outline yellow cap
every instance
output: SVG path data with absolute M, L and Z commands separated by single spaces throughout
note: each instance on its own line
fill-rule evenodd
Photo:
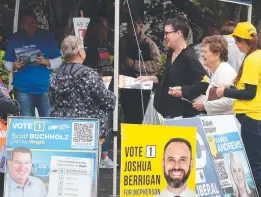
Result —
M 257 30 L 256 29 L 251 23 L 247 22 L 241 22 L 243 23 L 238 23 L 238 24 L 234 30 L 233 34 L 231 35 L 244 39 L 252 40 L 254 38 L 250 35 L 255 34 L 257 34 Z

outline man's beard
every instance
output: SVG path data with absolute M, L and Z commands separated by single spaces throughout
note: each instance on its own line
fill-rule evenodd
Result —
M 190 167 L 187 173 L 184 173 L 186 172 L 182 169 L 175 169 L 169 170 L 168 175 L 165 170 L 164 168 L 164 176 L 169 186 L 173 188 L 179 188 L 183 186 L 187 181 L 189 177 L 191 171 Z M 179 172 L 180 172 L 184 175 L 183 176 L 181 179 L 177 178 L 172 178 L 170 174 L 172 174 L 170 173 L 174 171 Z

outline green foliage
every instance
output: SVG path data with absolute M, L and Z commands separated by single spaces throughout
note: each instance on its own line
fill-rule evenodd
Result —
M 110 63 L 113 64 L 114 60 L 114 56 L 110 55 Z
M 144 13 L 145 21 L 148 25 L 149 23 L 149 28 L 146 32 L 152 39 L 157 45 L 160 49 L 162 51 L 164 51 L 164 45 L 163 47 L 162 42 L 164 39 L 164 23 L 165 23 L 167 19 L 169 19 L 173 18 L 178 11 L 172 3 L 171 1 L 167 0 L 148 0 L 143 2 L 145 2 L 145 9 Z
M 0 77 L 5 85 L 6 85 L 7 88 L 9 84 L 9 73 L 4 67 L 4 62 L 3 58 L 4 56 L 4 52 L 2 51 L 0 51 Z

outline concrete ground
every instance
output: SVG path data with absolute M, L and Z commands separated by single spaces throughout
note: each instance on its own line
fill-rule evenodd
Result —
M 108 197 L 113 194 L 113 169 L 100 169 L 99 172 L 98 197 Z M 118 166 L 117 171 L 117 194 L 119 197 L 120 175 L 120 166 Z M 118 160 L 117 158 L 117 163 L 120 164 L 120 151 L 118 151 L 118 156 L 117 154 Z M 112 151 L 110 151 L 110 155 L 112 155 Z
M 100 169 L 99 172 L 98 189 L 98 193 L 97 197 L 108 197 L 113 194 L 113 169 Z M 120 183 L 120 165 L 118 165 L 117 172 L 117 193 L 118 197 L 119 195 L 120 187 L 119 189 Z M 117 159 L 117 163 L 119 164 L 121 163 L 120 156 L 121 152 L 120 141 L 120 134 L 118 137 L 118 144 Z M 109 153 L 109 156 L 112 160 L 113 158 L 113 147 L 111 142 Z M 113 142 L 113 139 L 112 140 Z

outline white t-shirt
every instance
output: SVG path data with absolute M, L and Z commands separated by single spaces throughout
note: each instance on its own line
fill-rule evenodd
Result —
M 211 84 L 215 84 L 216 86 L 228 84 L 232 84 L 237 74 L 235 70 L 228 63 L 224 62 L 222 62 L 214 73 L 211 78 L 211 83 L 208 88 L 206 92 L 206 97 L 208 98 L 210 89 L 214 86 Z M 211 101 L 205 101 L 204 104 L 206 110 L 208 115 L 213 115 L 232 114 L 233 112 L 233 99 L 224 97 L 219 99 Z

